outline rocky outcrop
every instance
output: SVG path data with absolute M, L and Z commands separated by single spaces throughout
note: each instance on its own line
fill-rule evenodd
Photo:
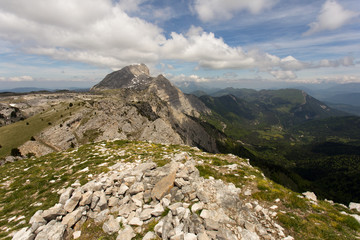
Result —
M 198 163 L 192 159 L 184 152 L 173 156 L 173 161 L 162 167 L 158 167 L 152 162 L 138 163 L 120 162 L 110 168 L 110 172 L 101 174 L 95 179 L 82 186 L 76 183 L 72 187 L 62 190 L 59 203 L 47 210 L 36 212 L 30 221 L 31 227 L 22 229 L 14 235 L 13 240 L 46 239 L 64 239 L 71 236 L 79 237 L 81 226 L 87 221 L 92 221 L 101 226 L 105 234 L 114 235 L 119 239 L 133 239 L 137 234 L 142 235 L 144 239 L 160 238 L 165 239 L 286 239 L 293 239 L 289 237 L 285 238 L 284 230 L 274 220 L 276 213 L 259 205 L 257 202 L 247 203 L 239 197 L 242 190 L 233 185 L 212 178 L 206 179 L 200 177 L 196 167 Z

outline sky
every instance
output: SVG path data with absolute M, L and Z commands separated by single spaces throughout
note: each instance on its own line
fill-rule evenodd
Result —
M 176 0 L 10 0 L 0 0 L 0 89 L 19 87 L 63 88 L 70 87 L 90 87 L 100 81 L 109 73 L 131 64 L 144 63 L 150 68 L 151 75 L 163 74 L 173 82 L 194 82 L 212 86 L 228 86 L 261 88 L 281 85 L 286 86 L 306 84 L 319 85 L 356 82 L 360 83 L 360 0 Z

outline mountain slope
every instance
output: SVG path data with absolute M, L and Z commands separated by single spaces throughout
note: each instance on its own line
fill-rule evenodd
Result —
M 186 237 L 207 236 L 214 239 L 292 239 L 288 234 L 298 239 L 356 239 L 360 225 L 352 216 L 356 216 L 356 211 L 334 203 L 307 198 L 278 185 L 263 176 L 261 172 L 249 164 L 248 160 L 229 155 L 205 153 L 187 146 L 162 145 L 140 142 L 121 141 L 117 140 L 94 143 L 64 152 L 55 153 L 5 165 L 0 173 L 0 184 L 7 187 L 0 189 L 0 238 L 8 239 L 18 230 L 23 228 L 21 237 L 30 236 L 71 236 L 76 231 L 81 230 L 81 239 L 112 239 L 124 237 L 125 230 L 130 231 L 136 239 L 141 239 L 150 232 L 165 240 L 176 234 Z M 174 173 L 174 177 L 169 191 L 157 199 L 150 199 L 156 184 Z M 114 222 L 115 217 L 122 223 Z

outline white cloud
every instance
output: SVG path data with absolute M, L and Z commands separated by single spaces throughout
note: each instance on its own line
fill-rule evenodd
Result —
M 296 79 L 297 77 L 297 75 L 292 71 L 286 70 L 288 71 L 276 70 L 272 70 L 274 71 L 270 71 L 270 74 L 274 76 L 276 79 L 281 80 L 287 80 Z
M 275 0 L 250 0 L 252 1 L 246 0 L 195 0 L 193 7 L 196 13 L 202 21 L 207 22 L 215 20 L 227 20 L 232 18 L 234 13 L 246 10 L 253 14 L 257 14 L 266 9 L 268 9 L 275 5 L 279 1 Z
M 174 82 L 208 82 L 209 80 L 209 79 L 192 74 L 193 75 L 187 75 L 183 74 L 177 75 L 167 74 L 166 77 L 170 80 Z
M 354 17 L 359 15 L 359 13 L 344 9 L 341 5 L 334 0 L 327 0 L 323 5 L 319 15 L 318 14 L 317 21 L 316 21 L 309 24 L 310 28 L 307 32 L 304 33 L 305 36 L 313 34 L 321 31 L 330 30 L 334 30 L 341 27 Z
M 12 77 L 0 77 L 0 81 L 6 81 L 17 82 L 28 81 L 32 81 L 34 80 L 33 77 L 29 76 L 16 76 Z

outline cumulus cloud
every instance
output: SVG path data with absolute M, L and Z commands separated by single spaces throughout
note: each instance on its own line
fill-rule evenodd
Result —
M 34 80 L 33 77 L 29 76 L 17 76 L 13 77 L 0 77 L 0 81 L 6 81 L 17 82 L 28 81 L 32 81 Z
M 327 0 L 323 5 L 319 15 L 318 16 L 316 21 L 309 24 L 310 29 L 306 32 L 304 34 L 305 36 L 313 34 L 321 31 L 330 30 L 334 30 L 339 28 L 345 24 L 349 22 L 349 20 L 353 18 L 354 17 L 359 15 L 359 13 L 344 9 L 341 5 L 334 0 Z
M 246 10 L 253 14 L 257 14 L 266 9 L 268 9 L 275 5 L 279 1 L 275 0 L 254 0 L 250 1 L 246 0 L 195 0 L 193 8 L 198 16 L 202 21 L 207 22 L 215 20 L 227 20 L 232 18 L 234 13 Z
M 239 46 L 231 47 L 212 32 L 205 32 L 202 28 L 193 26 L 185 33 L 172 32 L 167 38 L 162 29 L 155 24 L 148 22 L 141 18 L 128 16 L 128 12 L 137 11 L 140 5 L 147 0 L 128 1 L 122 0 L 117 3 L 111 0 L 31 0 L 20 0 L 14 1 L 0 0 L 0 39 L 7 42 L 12 46 L 31 54 L 45 55 L 57 60 L 69 60 L 117 69 L 129 64 L 142 62 L 153 66 L 161 61 L 183 61 L 197 63 L 199 67 L 211 69 L 253 69 L 263 72 L 268 72 L 278 78 L 286 77 L 291 78 L 297 77 L 294 72 L 307 68 L 346 66 L 354 65 L 354 58 L 345 58 L 341 60 L 323 60 L 318 63 L 305 63 L 291 56 L 280 58 L 274 55 L 253 49 L 247 51 Z M 235 11 L 246 10 L 256 13 L 270 7 L 275 4 L 276 0 L 234 1 L 221 1 L 211 0 L 208 6 L 212 14 L 219 15 L 211 9 L 220 9 L 231 14 Z M 194 2 L 199 5 L 207 5 L 201 0 Z M 198 82 L 206 80 L 189 76 Z M 168 69 L 173 68 L 169 64 Z M 222 8 L 217 6 L 223 4 Z

